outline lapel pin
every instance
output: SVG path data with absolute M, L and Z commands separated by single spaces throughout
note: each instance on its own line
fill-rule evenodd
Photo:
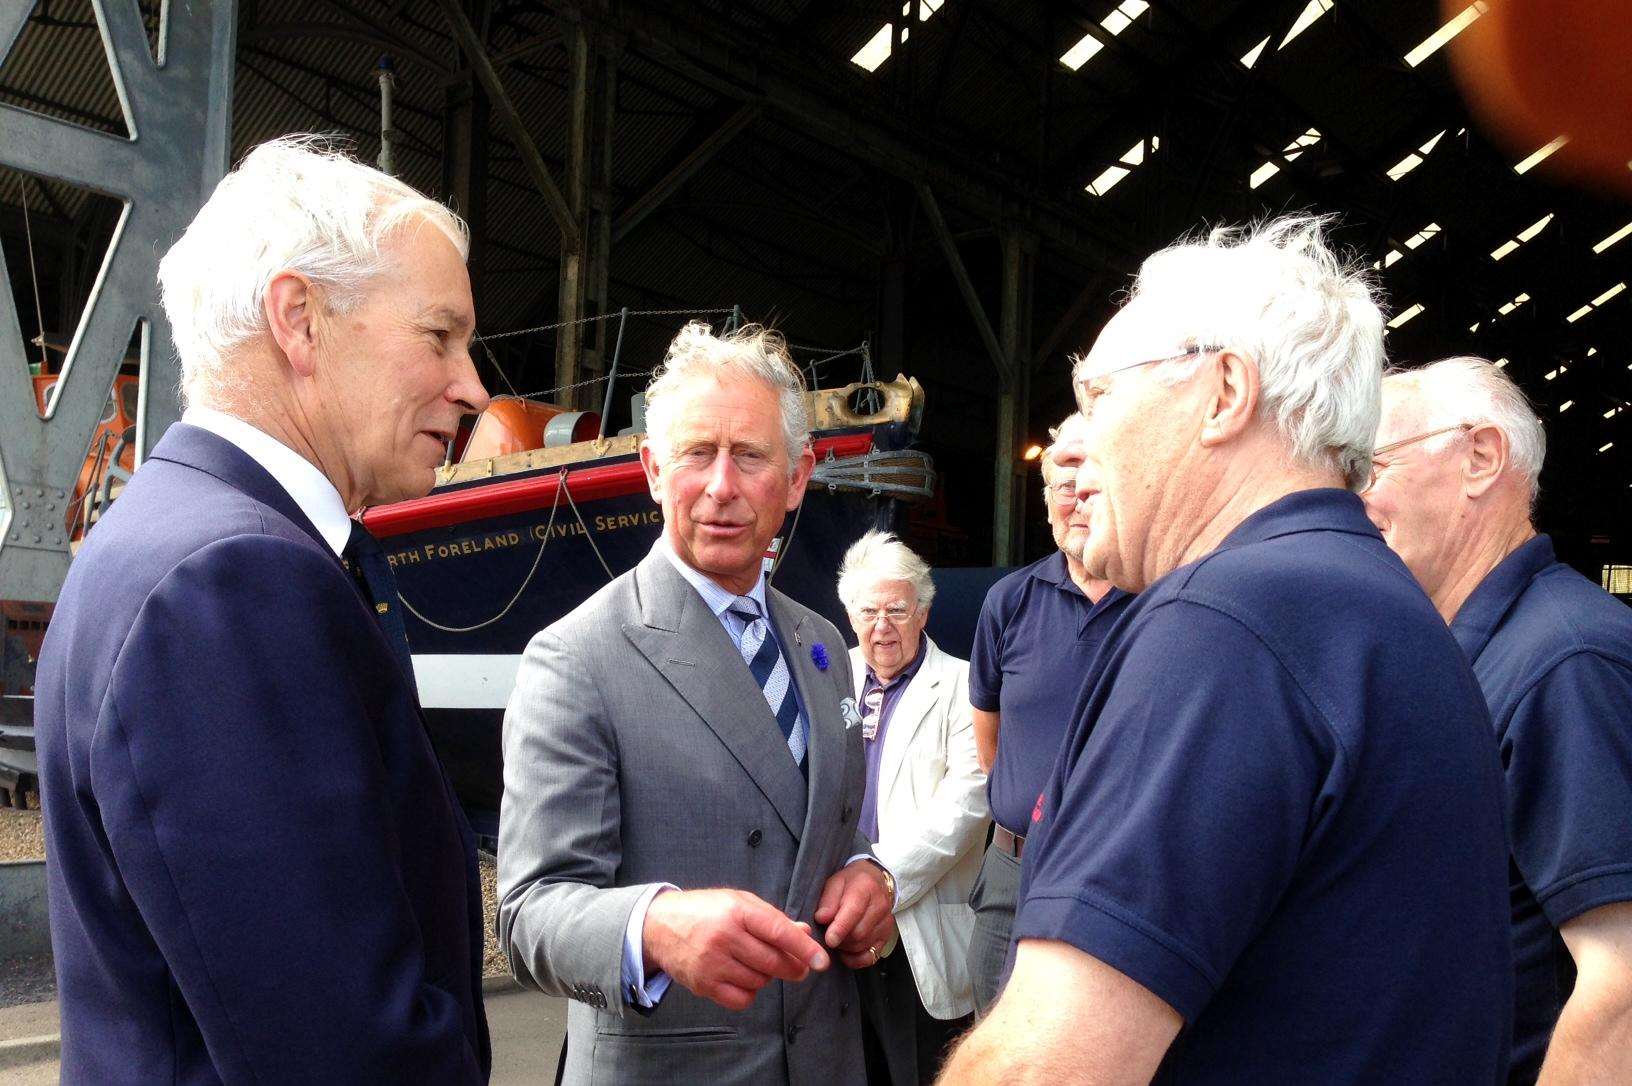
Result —
M 811 658 L 818 670 L 825 672 L 830 667 L 830 660 L 824 644 L 816 641 L 811 648 Z

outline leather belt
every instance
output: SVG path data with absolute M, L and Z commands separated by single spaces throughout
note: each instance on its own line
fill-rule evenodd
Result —
M 999 824 L 994 824 L 993 843 L 1000 851 L 1018 860 L 1022 857 L 1026 838 L 1021 835 L 1016 835 Z

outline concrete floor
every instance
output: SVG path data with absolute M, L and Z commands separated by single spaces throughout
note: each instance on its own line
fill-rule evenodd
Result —
M 566 1001 L 515 988 L 488 993 L 485 998 L 494 1052 L 492 1086 L 534 1086 L 553 1082 L 557 1058 L 566 1025 Z M 56 1033 L 58 1028 L 57 1005 L 53 1002 L 22 1005 L 0 1009 L 0 1042 Z M 58 1063 L 50 1058 L 8 1065 L 0 1043 L 0 1078 L 10 1086 L 54 1086 L 58 1081 Z

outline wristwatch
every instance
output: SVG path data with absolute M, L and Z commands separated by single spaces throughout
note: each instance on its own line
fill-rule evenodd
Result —
M 879 869 L 883 876 L 892 909 L 897 899 L 897 885 L 893 874 L 876 858 L 868 857 L 867 860 Z

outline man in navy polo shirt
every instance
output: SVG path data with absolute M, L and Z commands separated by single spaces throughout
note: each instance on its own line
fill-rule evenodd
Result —
M 984 602 L 971 655 L 969 694 L 981 764 L 990 773 L 988 792 L 995 827 L 969 904 L 977 914 L 968 952 L 978 1014 L 995 1002 L 1008 952 L 1020 880 L 1020 864 L 1033 809 L 1051 771 L 1080 692 L 1087 665 L 1131 596 L 1087 574 L 1077 556 L 1087 533 L 1087 510 L 1077 505 L 1075 475 L 1082 458 L 1082 415 L 1074 414 L 1062 423 L 1042 461 L 1045 507 L 1057 550 L 1038 562 L 1011 573 L 993 585 Z
M 1516 974 L 1515 1027 L 1510 1083 L 1632 1082 L 1632 610 L 1556 559 L 1549 538 L 1534 529 L 1532 511 L 1545 450 L 1544 429 L 1524 395 L 1500 368 L 1480 358 L 1454 358 L 1386 378 L 1374 480 L 1363 496 L 1373 520 L 1422 585 L 1469 658 L 1488 702 L 1506 770 L 1513 944 Z
M 955 1055 L 948 1082 L 1079 1082 L 1495 1084 L 1506 1071 L 1511 992 L 1500 767 L 1481 693 L 1459 648 L 1414 580 L 1368 520 L 1354 491 L 1366 485 L 1379 406 L 1383 321 L 1368 284 L 1325 248 L 1320 219 L 1285 219 L 1174 246 L 1145 262 L 1129 303 L 1111 320 L 1073 376 L 1088 425 L 1077 493 L 1091 511 L 1083 562 L 1088 571 L 1138 595 L 1090 667 L 1079 707 L 1027 842 L 1013 971 L 998 1004 Z

